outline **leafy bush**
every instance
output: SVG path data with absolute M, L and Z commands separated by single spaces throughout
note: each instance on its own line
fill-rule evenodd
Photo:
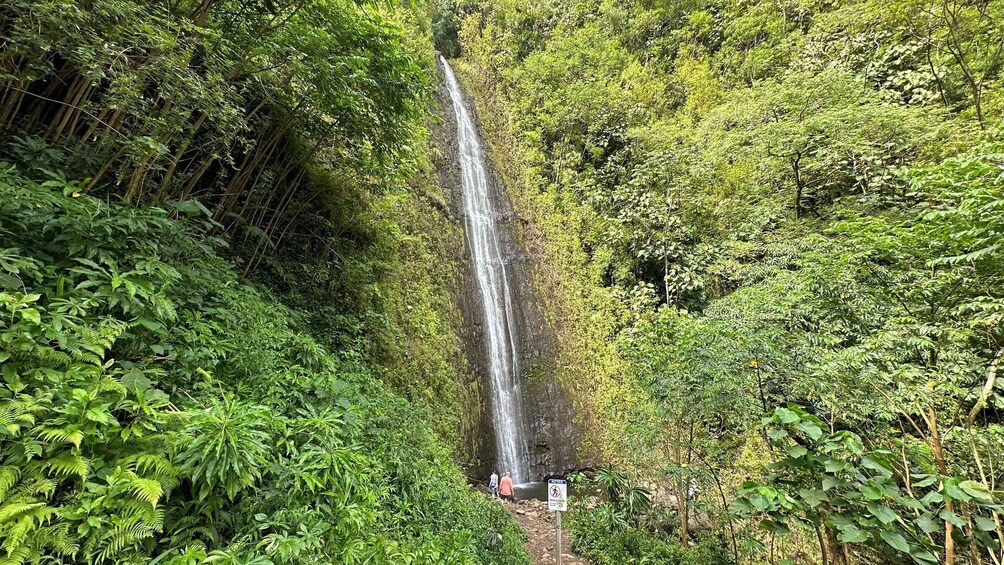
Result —
M 17 563 L 47 559 L 94 563 L 183 563 L 218 562 L 291 563 L 428 563 L 527 562 L 519 529 L 498 507 L 472 493 L 437 437 L 404 400 L 388 392 L 357 355 L 337 360 L 298 328 L 295 314 L 238 280 L 232 268 L 214 253 L 219 243 L 202 237 L 203 224 L 171 221 L 166 210 L 110 204 L 81 193 L 81 186 L 54 173 L 37 183 L 7 164 L 0 165 L 0 356 L 3 380 L 0 393 L 0 542 L 6 562 Z
M 721 540 L 710 539 L 699 543 L 692 547 L 684 548 L 677 542 L 672 542 L 641 527 L 629 526 L 609 504 L 602 504 L 587 510 L 577 510 L 570 515 L 571 547 L 577 553 L 599 565 L 641 564 L 690 565 L 723 565 L 731 562 Z
M 702 565 L 730 563 L 721 540 L 709 539 L 701 541 L 694 547 L 682 547 L 672 525 L 679 520 L 669 519 L 667 507 L 653 505 L 650 492 L 644 487 L 632 484 L 626 474 L 607 464 L 596 471 L 595 482 L 602 489 L 605 501 L 591 508 L 580 507 L 569 515 L 572 549 L 599 564 L 648 563 L 672 564 L 681 563 Z M 584 476 L 578 475 L 572 479 L 581 486 L 585 481 Z

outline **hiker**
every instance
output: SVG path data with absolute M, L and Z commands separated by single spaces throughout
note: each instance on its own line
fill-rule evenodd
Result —
M 489 485 L 489 490 L 492 497 L 497 498 L 499 497 L 499 477 L 494 470 L 490 476 Z
M 501 479 L 500 488 L 500 492 L 502 500 L 515 501 L 513 490 L 513 483 L 509 473 L 507 471 Z

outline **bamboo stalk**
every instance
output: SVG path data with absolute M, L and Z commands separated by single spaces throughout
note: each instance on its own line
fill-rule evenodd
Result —
M 181 158 L 189 146 L 195 135 L 207 118 L 207 114 L 203 111 L 190 128 L 189 134 L 179 146 L 176 150 L 168 167 L 164 174 L 159 187 L 159 194 L 163 194 L 171 179 L 179 163 Z

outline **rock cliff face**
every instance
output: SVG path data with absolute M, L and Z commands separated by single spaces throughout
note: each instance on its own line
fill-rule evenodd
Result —
M 561 388 L 554 377 L 556 339 L 540 312 L 534 290 L 530 284 L 534 258 L 528 255 L 520 239 L 520 220 L 514 212 L 505 191 L 504 185 L 488 159 L 487 163 L 489 188 L 498 215 L 499 239 L 512 293 L 514 323 L 523 409 L 528 441 L 530 480 L 536 480 L 577 468 L 576 449 L 582 434 L 573 423 L 572 402 L 567 392 Z M 491 388 L 485 330 L 485 319 L 473 268 L 470 249 L 466 246 L 456 252 L 461 282 L 458 297 L 464 320 L 464 337 L 468 371 L 466 378 L 467 389 L 476 390 L 479 406 L 468 406 L 461 456 L 470 476 L 475 479 L 487 476 L 497 459 L 491 412 Z M 433 128 L 434 139 L 442 154 L 438 162 L 439 180 L 451 199 L 451 217 L 462 226 L 466 226 L 457 141 L 457 126 L 453 105 L 443 82 L 443 69 L 440 65 L 440 84 L 437 93 L 439 123 Z M 468 110 L 474 115 L 473 104 L 467 103 Z

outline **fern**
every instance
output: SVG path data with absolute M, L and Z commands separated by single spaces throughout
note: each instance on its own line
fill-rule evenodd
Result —
M 164 493 L 164 491 L 160 483 L 151 479 L 142 479 L 137 477 L 132 480 L 130 487 L 130 491 L 135 497 L 148 503 L 154 508 L 156 508 L 158 501 Z
M 10 491 L 22 476 L 22 472 L 19 468 L 12 466 L 2 466 L 0 469 L 0 501 L 4 501 Z
M 20 565 L 30 558 L 31 552 L 30 548 L 22 545 L 9 552 L 4 556 L 0 555 L 0 565 Z
M 63 523 L 55 525 L 43 527 L 36 530 L 33 535 L 30 543 L 38 549 L 47 548 L 51 550 L 58 555 L 67 556 L 75 554 L 79 550 L 79 546 L 69 534 L 70 529 L 69 524 Z
M 86 479 L 90 468 L 88 461 L 80 455 L 69 452 L 64 452 L 54 458 L 49 459 L 43 464 L 57 476 L 62 477 L 68 477 L 72 475 L 76 475 L 82 479 Z
M 47 508 L 50 512 L 54 510 L 47 507 L 46 502 L 32 502 L 10 501 L 0 506 L 0 523 L 5 523 L 23 516 L 27 514 L 34 515 L 36 511 L 43 511 Z
M 116 526 L 106 537 L 99 550 L 94 556 L 94 562 L 102 562 L 117 557 L 129 547 L 145 539 L 151 538 L 154 530 L 148 525 L 141 523 L 132 523 L 134 524 Z
M 84 437 L 84 433 L 79 429 L 74 426 L 67 426 L 65 427 L 47 427 L 36 430 L 35 436 L 40 439 L 47 442 L 66 443 L 72 444 L 79 449 Z
M 159 480 L 167 478 L 175 478 L 178 474 L 178 469 L 167 458 L 160 454 L 150 453 L 141 453 L 124 460 L 126 466 L 132 469 L 136 472 L 154 476 Z
M 18 436 L 22 428 L 29 427 L 35 424 L 36 418 L 34 412 L 41 411 L 42 407 L 40 406 L 35 398 L 25 395 L 20 395 L 14 399 L 5 400 L 0 408 L 0 425 L 10 436 L 14 437 Z
M 10 554 L 17 548 L 22 546 L 29 534 L 35 527 L 35 518 L 29 514 L 13 520 L 5 526 L 3 533 L 5 538 L 1 547 Z

